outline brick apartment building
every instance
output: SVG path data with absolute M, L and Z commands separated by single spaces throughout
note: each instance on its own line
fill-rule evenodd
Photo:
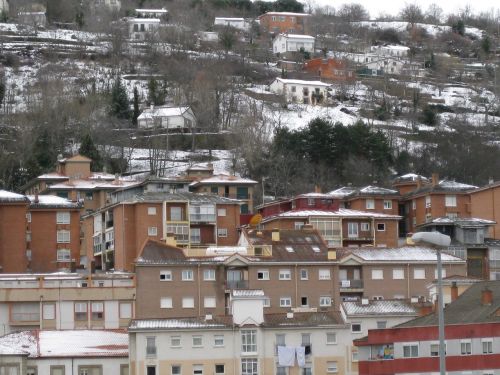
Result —
M 286 12 L 268 12 L 258 17 L 260 25 L 261 32 L 276 35 L 280 33 L 301 34 L 309 34 L 309 20 L 311 14 Z
M 470 191 L 471 215 L 473 217 L 479 217 L 494 221 L 496 224 L 491 227 L 490 234 L 491 238 L 500 239 L 500 182 L 492 183 L 485 186 Z
M 350 81 L 354 80 L 356 76 L 355 74 L 355 70 L 349 67 L 346 61 L 333 58 L 323 59 L 325 58 L 314 58 L 304 62 L 303 70 L 317 78 L 324 80 L 337 82 Z
M 474 284 L 457 299 L 444 308 L 446 359 L 446 372 L 450 374 L 496 374 L 500 365 L 500 317 L 498 313 L 500 306 L 500 281 L 488 281 Z M 359 375 L 384 375 L 409 373 L 434 374 L 439 372 L 439 351 L 437 314 L 433 313 L 410 321 L 392 328 L 370 330 L 367 337 L 354 341 L 359 349 Z
M 80 258 L 80 231 L 79 220 L 80 204 L 62 198 L 51 196 L 28 196 L 0 190 L 0 265 L 2 273 L 45 272 L 53 272 L 63 269 L 71 269 L 79 266 Z
M 160 192 L 139 194 L 108 205 L 93 213 L 83 217 L 83 225 L 84 241 L 82 245 L 83 250 L 87 256 L 88 265 L 92 264 L 91 268 L 106 270 L 110 269 L 133 270 L 133 265 L 144 243 L 149 239 L 160 241 L 166 241 L 170 233 L 169 243 L 174 242 L 176 246 L 195 248 L 200 248 L 212 246 L 231 246 L 237 244 L 240 213 L 240 201 L 208 194 L 198 194 L 182 191 L 176 193 Z

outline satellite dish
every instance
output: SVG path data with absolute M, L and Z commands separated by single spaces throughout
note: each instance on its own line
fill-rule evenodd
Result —
M 252 216 L 249 222 L 249 225 L 252 227 L 256 227 L 262 222 L 262 218 L 263 219 L 261 214 L 256 214 Z

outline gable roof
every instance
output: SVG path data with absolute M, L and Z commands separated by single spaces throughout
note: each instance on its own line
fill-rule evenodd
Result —
M 378 316 L 382 315 L 387 316 L 417 316 L 418 314 L 417 308 L 411 305 L 408 301 L 400 299 L 393 300 L 371 300 L 367 305 L 359 301 L 345 301 L 341 304 L 345 313 L 349 317 L 374 316 Z
M 436 250 L 424 247 L 409 247 L 393 248 L 348 248 L 340 249 L 337 254 L 341 264 L 345 260 L 352 258 L 352 256 L 364 263 L 381 263 L 391 262 L 398 263 L 402 262 L 411 263 L 415 262 L 420 263 L 436 263 L 437 261 Z M 465 260 L 464 260 L 444 252 L 442 254 L 442 263 L 465 263 Z
M 447 193 L 447 192 L 456 194 L 457 193 L 467 193 L 472 190 L 477 189 L 477 186 L 462 183 L 445 179 L 444 179 L 435 184 L 426 184 L 406 194 L 405 197 L 409 197 L 416 196 L 420 194 L 429 193 Z
M 295 210 L 283 212 L 274 216 L 270 216 L 265 218 L 262 222 L 266 222 L 281 218 L 298 218 L 321 217 L 333 217 L 342 218 L 346 217 L 351 218 L 374 218 L 392 220 L 399 220 L 403 218 L 398 215 L 393 215 L 374 212 L 369 212 L 346 209 L 341 208 L 335 211 L 325 210 Z
M 225 173 L 219 173 L 221 174 L 214 175 L 191 183 L 190 186 L 195 186 L 209 184 L 224 184 L 226 185 L 230 184 L 239 185 L 254 185 L 258 183 L 257 181 L 232 175 Z
M 0 203 L 27 203 L 28 201 L 27 197 L 23 195 L 5 190 L 0 190 Z
M 177 247 L 171 246 L 161 242 L 149 239 L 144 243 L 141 251 L 139 256 L 136 261 L 136 264 L 141 265 L 145 265 L 164 264 L 165 262 L 172 263 L 182 263 L 186 262 L 187 258 L 184 253 L 183 250 Z
M 390 196 L 399 197 L 399 192 L 396 190 L 381 187 L 377 186 L 369 185 L 362 187 L 357 187 L 345 186 L 332 191 L 327 194 L 331 196 L 337 198 L 347 198 L 363 196 Z
M 187 106 L 176 107 L 166 106 L 158 106 L 151 108 L 145 109 L 138 117 L 138 119 L 152 119 L 156 117 L 167 117 L 182 116 L 191 108 Z

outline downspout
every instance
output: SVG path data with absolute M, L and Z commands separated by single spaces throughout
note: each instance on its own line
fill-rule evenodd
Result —
M 40 329 L 43 329 L 43 295 L 40 296 L 39 313 L 39 319 Z
M 201 316 L 201 298 L 200 281 L 200 263 L 198 263 L 197 270 L 197 280 L 198 298 L 198 316 Z
M 295 295 L 296 307 L 298 307 L 298 286 L 297 269 L 298 265 L 299 264 L 295 263 Z
M 410 293 L 410 265 L 411 264 L 407 263 L 407 298 L 409 299 L 411 298 Z

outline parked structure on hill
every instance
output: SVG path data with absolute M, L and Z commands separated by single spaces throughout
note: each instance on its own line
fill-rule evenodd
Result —
M 276 35 L 280 33 L 303 34 L 307 34 L 309 31 L 309 20 L 311 14 L 286 12 L 268 12 L 259 16 L 259 20 L 261 31 L 262 32 Z

